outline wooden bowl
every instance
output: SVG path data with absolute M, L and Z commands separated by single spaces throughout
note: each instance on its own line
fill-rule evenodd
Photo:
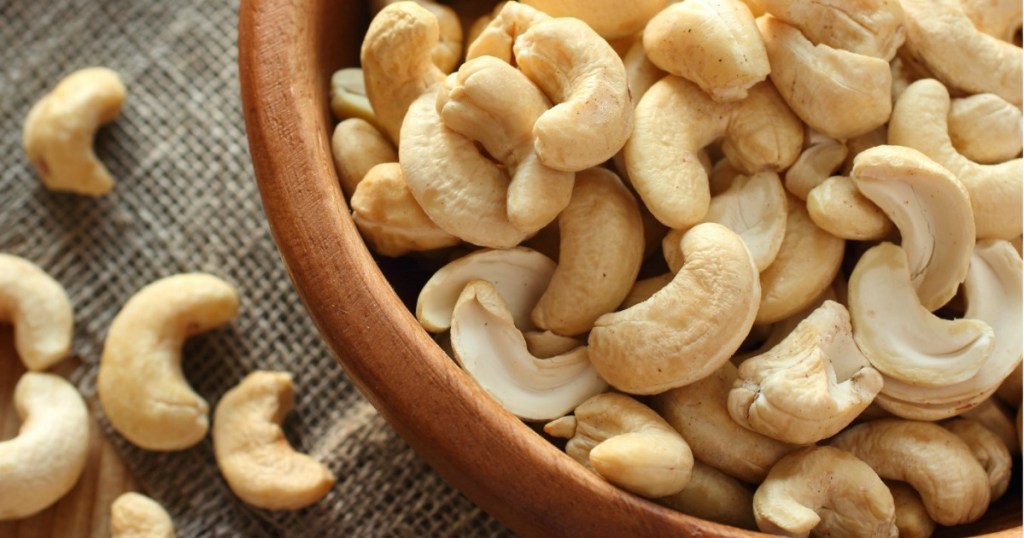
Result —
M 291 278 L 322 337 L 353 382 L 404 439 L 449 482 L 508 527 L 523 535 L 638 536 L 756 536 L 754 533 L 693 518 L 620 491 L 588 471 L 498 405 L 441 350 L 417 322 L 408 307 L 422 283 L 423 275 L 403 260 L 375 260 L 360 238 L 340 189 L 329 146 L 333 124 L 328 105 L 329 77 L 337 68 L 358 65 L 358 50 L 368 19 L 367 7 L 362 2 L 334 0 L 243 0 L 240 13 L 239 64 L 245 118 L 256 175 L 271 230 Z M 1015 501 L 994 508 L 1000 516 L 988 518 L 971 532 L 985 532 L 1020 524 L 1020 488 L 1017 480 Z M 1021 535 L 1019 526 L 1006 535 Z

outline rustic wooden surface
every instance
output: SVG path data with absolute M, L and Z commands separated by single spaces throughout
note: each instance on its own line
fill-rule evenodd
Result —
M 121 493 L 134 490 L 135 483 L 113 448 L 104 437 L 94 420 L 90 432 L 90 451 L 86 467 L 76 486 L 65 496 L 55 504 L 35 515 L 25 519 L 0 523 L 0 538 L 110 537 L 109 525 L 110 505 Z M 7 325 L 0 325 L 0 440 L 9 439 L 17 435 L 20 423 L 13 404 L 13 394 L 14 388 L 24 369 L 14 350 L 11 327 Z M 70 358 L 59 365 L 53 371 L 66 377 L 75 369 L 75 358 Z

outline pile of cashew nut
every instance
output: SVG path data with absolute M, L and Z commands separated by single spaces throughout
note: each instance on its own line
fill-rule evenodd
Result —
M 966 0 L 709 0 L 614 2 L 531 0 L 501 3 L 462 32 L 458 12 L 429 0 L 380 3 L 362 44 L 360 68 L 343 69 L 331 81 L 331 106 L 340 121 L 331 140 L 335 163 L 355 221 L 371 251 L 438 267 L 419 294 L 415 316 L 484 390 L 520 419 L 542 423 L 551 438 L 564 438 L 568 455 L 618 487 L 698 517 L 783 535 L 926 536 L 936 527 L 976 522 L 1005 490 L 1020 447 L 1022 316 L 1021 3 Z

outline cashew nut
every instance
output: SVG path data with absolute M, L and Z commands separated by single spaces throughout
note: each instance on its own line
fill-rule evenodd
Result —
M 889 489 L 894 501 L 897 528 L 901 538 L 929 538 L 935 530 L 935 522 L 928 514 L 921 497 L 914 488 L 905 482 L 889 480 L 884 480 Z
M 70 351 L 73 333 L 73 310 L 64 288 L 38 266 L 20 257 L 0 253 L 0 321 L 14 324 L 14 342 L 17 353 L 27 370 L 38 371 L 46 369 L 62 360 Z
M 102 125 L 111 122 L 120 114 L 126 94 L 125 87 L 116 71 L 101 67 L 91 67 L 76 71 L 60 81 L 56 87 L 33 106 L 25 122 L 23 137 L 24 150 L 39 174 L 44 185 L 48 189 L 95 196 L 105 194 L 113 188 L 114 182 L 107 169 L 96 156 L 92 147 L 96 130 Z
M 609 40 L 629 36 L 644 29 L 650 19 L 666 5 L 667 0 L 643 0 L 625 3 L 614 0 L 523 0 L 524 3 L 544 12 L 553 17 L 572 17 L 580 19 L 591 27 L 600 35 Z
M 903 11 L 898 0 L 864 0 L 853 3 L 842 0 L 791 1 L 786 0 L 752 0 L 775 17 L 800 30 L 811 42 L 890 61 L 906 38 Z
M 1015 43 L 1020 46 L 1020 37 L 1019 33 L 1022 27 L 1022 17 L 1024 10 L 1022 3 L 1016 0 L 959 0 L 960 7 L 978 30 L 1006 42 Z
M 477 38 L 471 40 L 466 55 L 466 61 L 479 57 L 487 55 L 496 57 L 507 63 L 512 63 L 513 53 L 513 44 L 521 34 L 534 25 L 551 20 L 550 16 L 522 2 L 509 1 L 500 3 L 495 9 L 493 17 Z
M 176 536 L 174 525 L 169 515 L 160 504 L 150 498 L 136 492 L 129 492 L 121 495 L 112 503 L 110 523 L 112 538 L 172 538 Z
M 788 191 L 802 200 L 806 200 L 810 191 L 831 176 L 844 162 L 848 154 L 848 150 L 845 144 L 820 134 L 810 128 L 804 138 L 806 146 L 797 159 L 785 172 L 785 186 Z
M 1013 412 L 993 398 L 988 398 L 976 407 L 964 412 L 960 417 L 977 421 L 991 431 L 997 434 L 1015 456 L 1020 453 L 1018 428 L 1015 424 Z
M 1021 154 L 1022 144 L 1022 118 L 1020 109 L 993 94 L 979 94 L 968 97 L 953 99 L 948 116 L 950 140 L 957 151 L 969 160 L 983 164 L 993 164 L 1011 160 Z
M 1000 437 L 977 421 L 963 418 L 956 418 L 941 425 L 964 442 L 987 473 L 990 486 L 990 495 L 992 500 L 999 498 L 1006 492 L 1011 476 L 1013 460 L 1008 447 Z
M 214 451 L 217 463 L 231 490 L 243 501 L 253 506 L 273 510 L 288 510 L 306 507 L 318 501 L 328 493 L 335 483 L 335 477 L 328 468 L 308 455 L 295 451 L 283 434 L 280 423 L 293 406 L 294 390 L 291 375 L 284 372 L 255 371 L 246 376 L 239 384 L 224 394 L 216 408 L 212 434 Z
M 450 73 L 455 69 L 462 57 L 463 47 L 463 31 L 461 18 L 455 10 L 445 3 L 441 3 L 430 0 L 413 0 L 416 4 L 430 12 L 438 19 L 439 38 L 431 51 L 431 61 L 444 73 Z M 371 14 L 376 15 L 389 5 L 397 2 L 399 0 L 370 0 Z
M 657 499 L 658 503 L 695 517 L 745 529 L 757 529 L 753 512 L 753 493 L 748 487 L 738 480 L 708 465 L 695 460 L 690 478 L 685 488 L 678 493 Z
M 22 424 L 17 437 L 0 442 L 0 521 L 27 517 L 49 507 L 72 489 L 85 467 L 89 442 L 89 420 L 87 408 L 77 389 L 64 379 L 54 374 L 29 372 L 22 375 L 14 389 L 14 404 Z
M 749 176 L 741 175 L 733 178 L 729 187 L 712 198 L 703 222 L 716 222 L 724 225 L 734 231 L 742 238 L 750 253 L 758 270 L 762 271 L 768 268 L 775 259 L 781 248 L 785 233 L 787 218 L 786 192 L 777 174 L 773 172 L 761 172 Z
M 867 241 L 888 238 L 893 233 L 893 223 L 884 211 L 861 193 L 851 178 L 847 176 L 832 176 L 810 190 L 806 198 L 806 207 L 811 220 L 820 228 L 837 237 L 848 240 Z
M 188 384 L 181 370 L 181 348 L 186 338 L 230 322 L 236 317 L 239 306 L 237 291 L 232 285 L 214 276 L 200 272 L 167 277 L 143 287 L 124 305 L 111 324 L 100 361 L 97 382 L 99 400 L 113 428 L 135 445 L 150 450 L 168 451 L 188 448 L 204 438 L 208 429 L 208 404 Z
M 332 155 L 343 192 L 350 199 L 359 183 L 373 167 L 379 164 L 398 162 L 398 155 L 390 140 L 369 122 L 358 118 L 351 118 L 340 122 L 335 128 L 332 137 Z
M 376 130 L 376 117 L 367 95 L 363 70 L 359 68 L 350 67 L 341 69 L 333 73 L 330 82 L 330 104 L 332 112 L 338 120 L 360 119 L 372 125 Z

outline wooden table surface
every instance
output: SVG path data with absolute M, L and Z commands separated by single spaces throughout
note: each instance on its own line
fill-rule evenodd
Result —
M 90 443 L 88 460 L 82 475 L 74 488 L 55 504 L 35 515 L 25 519 L 12 521 L 0 521 L 0 538 L 109 537 L 110 505 L 122 493 L 134 490 L 135 484 L 125 466 L 93 420 L 90 432 Z M 25 369 L 14 351 L 11 327 L 7 325 L 0 325 L 0 440 L 7 440 L 17 435 L 20 424 L 13 402 L 14 387 Z M 67 377 L 77 366 L 77 359 L 71 358 L 54 368 L 53 372 Z

